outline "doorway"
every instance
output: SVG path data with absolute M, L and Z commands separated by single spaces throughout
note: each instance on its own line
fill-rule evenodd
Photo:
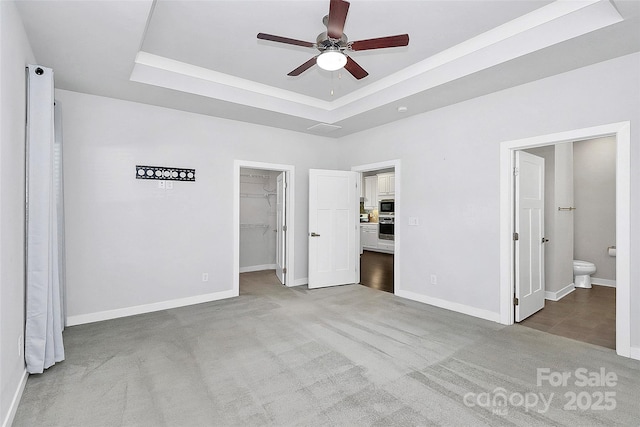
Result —
M 283 185 L 285 172 L 248 168 L 240 168 L 240 273 L 270 270 L 275 270 L 280 282 L 284 284 L 284 250 L 286 246 L 281 243 L 285 233 L 283 229 L 284 208 Z
M 393 268 L 395 245 L 395 168 L 390 168 L 361 172 L 360 217 L 360 285 L 394 294 L 394 285 Z
M 360 227 L 358 250 L 360 254 L 360 284 L 375 289 L 395 294 L 401 290 L 401 285 L 399 279 L 400 241 L 401 227 L 396 227 L 396 222 L 401 218 L 400 171 L 400 159 L 383 162 L 352 167 L 352 171 L 359 172 L 361 176 L 361 218 L 365 217 L 370 222 L 361 222 Z M 380 211 L 380 200 L 386 201 L 385 211 L 389 205 L 388 201 L 393 200 L 393 213 Z M 380 221 L 385 222 L 382 239 L 380 233 Z M 393 230 L 392 240 L 388 237 L 389 230 Z
M 609 348 L 615 349 L 615 254 L 611 251 L 615 244 L 615 166 L 616 146 L 613 137 L 561 143 L 523 150 L 544 160 L 544 197 L 543 210 L 544 228 L 543 233 L 545 244 L 538 244 L 544 249 L 542 275 L 544 279 L 542 304 L 540 310 L 523 318 L 516 316 L 521 325 L 546 332 Z M 596 272 L 588 276 L 574 280 L 573 264 L 575 259 L 593 266 Z M 522 245 L 526 237 L 517 242 Z
M 294 247 L 295 225 L 294 220 L 295 166 L 236 160 L 234 164 L 234 205 L 233 209 L 234 223 L 234 256 L 233 289 L 234 296 L 239 296 L 239 273 L 244 272 L 252 272 L 266 270 L 271 270 L 281 283 L 287 286 L 294 286 Z
M 617 249 L 616 272 L 616 351 L 619 356 L 630 357 L 631 345 L 630 260 L 629 254 L 630 244 L 630 164 L 629 160 L 630 146 L 630 122 L 623 122 L 614 124 L 576 130 L 513 141 L 506 141 L 500 144 L 500 162 L 501 166 L 500 181 L 500 205 L 501 209 L 500 226 L 501 230 L 500 235 L 501 295 L 500 299 L 501 323 L 509 325 L 514 323 L 514 289 L 515 283 L 514 246 L 514 220 L 513 215 L 514 195 L 511 190 L 514 186 L 514 152 L 519 150 L 566 142 L 588 140 L 608 136 L 616 137 L 616 243 Z

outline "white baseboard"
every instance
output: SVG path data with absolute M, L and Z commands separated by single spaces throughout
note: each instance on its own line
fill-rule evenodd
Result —
M 640 347 L 632 347 L 634 346 L 630 347 L 630 358 L 638 360 L 640 360 Z
M 9 410 L 4 420 L 3 419 L 2 427 L 10 427 L 13 423 L 21 398 L 25 388 L 28 377 L 28 373 L 25 368 L 23 372 L 22 377 L 14 394 L 13 398 L 9 407 Z
M 616 282 L 615 280 L 603 279 L 592 277 L 591 280 L 592 284 L 603 286 L 612 287 L 616 287 Z
M 497 313 L 482 309 L 470 306 L 436 298 L 408 291 L 397 290 L 395 295 L 404 298 L 423 303 L 441 308 L 487 320 L 499 323 L 500 321 L 500 313 Z
M 293 287 L 296 286 L 307 285 L 308 283 L 308 278 L 301 278 L 299 279 L 295 279 L 293 282 L 293 284 L 287 286 Z
M 124 317 L 186 306 L 209 302 L 238 296 L 238 293 L 230 290 L 213 293 L 148 304 L 111 310 L 72 316 L 67 317 L 66 325 L 71 326 Z
M 549 291 L 545 291 L 545 299 L 553 301 L 558 301 L 575 290 L 575 286 L 573 282 L 558 291 L 554 292 Z
M 244 267 L 240 267 L 239 269 L 239 273 L 253 272 L 258 271 L 271 270 L 275 270 L 276 268 L 276 264 L 266 264 L 262 265 L 257 265 Z

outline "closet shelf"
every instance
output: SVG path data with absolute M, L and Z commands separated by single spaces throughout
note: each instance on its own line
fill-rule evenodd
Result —
M 264 230 L 263 234 L 267 234 L 266 233 L 270 227 L 270 225 L 269 224 L 255 223 L 241 223 L 240 226 L 241 229 L 262 229 Z
M 255 174 L 240 174 L 241 177 L 254 178 L 265 179 L 269 179 L 270 177 L 269 175 Z

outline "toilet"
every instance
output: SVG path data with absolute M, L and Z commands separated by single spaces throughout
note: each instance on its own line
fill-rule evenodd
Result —
M 573 260 L 573 266 L 574 282 L 575 288 L 592 288 L 591 279 L 591 275 L 596 272 L 596 268 L 595 264 L 587 261 L 577 260 Z

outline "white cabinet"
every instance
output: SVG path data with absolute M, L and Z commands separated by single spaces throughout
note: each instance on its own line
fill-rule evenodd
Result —
M 394 252 L 394 248 L 395 246 L 394 241 L 388 240 L 384 240 L 380 239 L 379 241 L 378 239 L 378 247 L 379 251 L 384 252 L 389 252 L 393 253 Z
M 389 240 L 379 239 L 378 230 L 378 223 L 362 223 L 360 226 L 360 233 L 361 251 L 366 250 L 378 252 L 390 253 L 394 253 L 394 241 Z
M 383 173 L 377 175 L 377 184 L 378 196 L 395 196 L 395 173 Z
M 378 224 L 361 224 L 361 246 L 365 249 L 377 249 L 378 243 Z
M 378 190 L 378 177 L 376 176 L 364 177 L 365 184 L 364 187 L 364 209 L 378 209 L 378 196 L 377 198 Z

